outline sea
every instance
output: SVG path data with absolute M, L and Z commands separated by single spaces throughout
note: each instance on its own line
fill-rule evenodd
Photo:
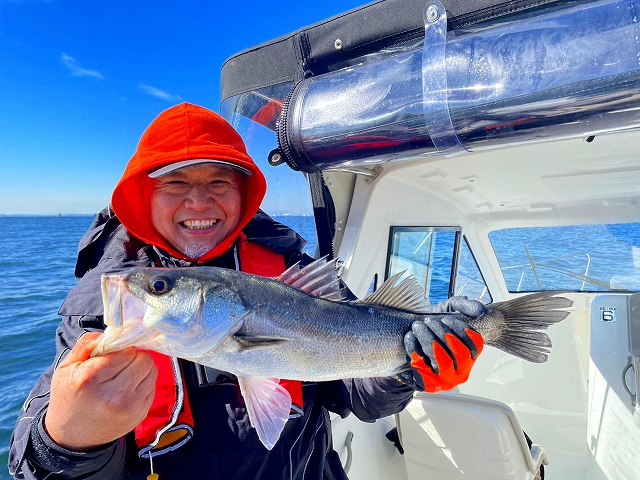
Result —
M 68 292 L 76 283 L 74 271 L 78 242 L 94 220 L 94 216 L 63 216 L 0 216 L 0 480 L 11 479 L 6 466 L 11 435 L 19 412 L 31 389 L 43 371 L 52 363 L 55 353 L 55 331 L 60 321 L 57 313 Z M 308 241 L 304 251 L 313 257 L 316 245 L 313 217 L 293 216 L 282 216 L 275 219 L 293 228 Z

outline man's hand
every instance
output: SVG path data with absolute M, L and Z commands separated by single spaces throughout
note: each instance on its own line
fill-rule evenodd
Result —
M 451 389 L 467 380 L 473 364 L 482 350 L 484 343 L 482 336 L 456 315 L 446 315 L 438 316 L 437 313 L 456 312 L 475 318 L 487 312 L 481 302 L 463 297 L 454 297 L 433 307 L 434 314 L 428 314 L 426 319 L 413 322 L 411 330 L 405 334 L 404 343 L 411 369 L 400 374 L 399 379 L 418 390 L 432 393 L 438 391 Z
M 452 296 L 452 297 L 433 306 L 432 313 L 457 312 L 471 318 L 476 318 L 487 313 L 485 306 L 479 300 L 471 300 L 464 296 Z
M 123 436 L 135 428 L 146 416 L 154 398 L 157 369 L 152 358 L 148 353 L 136 350 L 131 347 L 121 351 L 90 358 L 90 354 L 101 334 L 89 333 L 82 336 L 76 345 L 55 371 L 52 378 L 50 401 L 44 423 L 47 433 L 59 445 L 70 450 L 83 451 L 106 444 Z

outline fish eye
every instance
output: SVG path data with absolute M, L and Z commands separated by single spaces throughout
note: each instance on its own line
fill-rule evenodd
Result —
M 166 277 L 161 275 L 152 277 L 149 283 L 149 291 L 153 294 L 157 295 L 161 295 L 166 293 L 171 290 L 171 281 Z

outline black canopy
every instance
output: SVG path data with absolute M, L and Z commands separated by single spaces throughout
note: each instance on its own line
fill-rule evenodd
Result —
M 221 102 L 236 95 L 286 82 L 295 82 L 309 76 L 325 73 L 335 65 L 380 49 L 424 36 L 423 12 L 426 0 L 379 0 L 318 23 L 236 54 L 227 60 L 222 67 L 221 80 Z M 555 4 L 580 3 L 560 0 L 441 0 L 447 11 L 449 30 L 463 28 L 508 14 Z

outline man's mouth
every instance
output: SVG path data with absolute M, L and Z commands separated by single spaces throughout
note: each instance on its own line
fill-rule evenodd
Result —
M 218 223 L 219 219 L 207 219 L 205 220 L 187 220 L 180 222 L 182 226 L 190 230 L 203 229 L 210 228 Z

